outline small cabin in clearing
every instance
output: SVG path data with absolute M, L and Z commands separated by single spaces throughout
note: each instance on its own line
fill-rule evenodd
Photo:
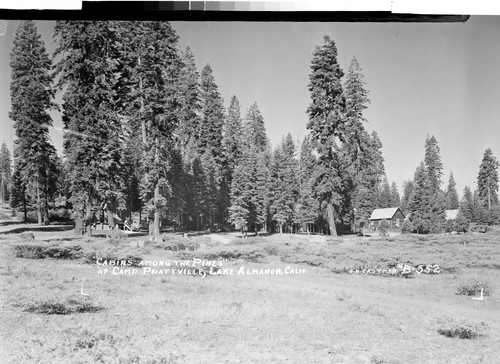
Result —
M 389 208 L 375 209 L 372 213 L 369 219 L 369 225 L 374 228 L 379 226 L 382 220 L 385 219 L 389 224 L 389 228 L 400 228 L 405 220 L 405 216 L 398 207 L 392 207 L 394 208 Z

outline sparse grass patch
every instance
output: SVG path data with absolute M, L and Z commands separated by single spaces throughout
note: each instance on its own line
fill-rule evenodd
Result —
M 488 325 L 484 322 L 476 323 L 471 321 L 465 320 L 457 320 L 453 318 L 449 317 L 441 317 L 437 319 L 437 332 L 442 335 L 448 337 L 452 338 L 469 339 L 474 339 L 486 336 L 488 329 Z
M 491 296 L 492 292 L 492 289 L 489 283 L 483 280 L 473 277 L 475 278 L 470 278 L 460 283 L 457 288 L 456 294 L 461 295 L 473 296 L 480 295 L 483 289 L 483 296 Z

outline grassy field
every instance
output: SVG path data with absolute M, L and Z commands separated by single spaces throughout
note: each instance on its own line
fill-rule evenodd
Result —
M 72 239 L 68 232 L 58 232 L 43 240 L 23 240 L 16 234 L 0 236 L 1 334 L 0 363 L 414 363 L 497 363 L 500 355 L 500 234 L 496 230 L 488 233 L 451 236 L 421 236 L 378 238 L 333 239 L 321 236 L 278 235 L 241 239 L 234 237 L 213 240 L 209 237 L 183 238 L 167 234 L 164 242 L 144 246 L 134 238 L 93 239 L 89 238 Z M 439 266 L 438 274 L 419 273 L 418 265 Z M 135 266 L 101 265 L 112 260 L 126 259 Z M 166 250 L 191 245 L 198 250 Z M 400 274 L 405 267 L 414 267 L 411 274 Z M 169 272 L 165 269 L 184 269 L 182 274 Z M 483 287 L 484 300 L 472 299 L 479 296 Z M 197 263 L 196 267 L 181 265 L 187 263 Z

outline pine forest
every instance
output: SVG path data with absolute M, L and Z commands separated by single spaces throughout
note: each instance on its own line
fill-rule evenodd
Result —
M 175 29 L 166 21 L 57 21 L 53 35 L 57 46 L 54 54 L 48 54 L 34 21 L 22 21 L 17 30 L 10 56 L 11 78 L 10 84 L 11 108 L 9 114 L 16 136 L 13 151 L 4 142 L 0 151 L 1 196 L 24 220 L 44 225 L 62 221 L 73 221 L 76 235 L 89 235 L 101 225 L 147 231 L 157 237 L 165 228 L 180 231 L 239 231 L 243 233 L 301 233 L 338 235 L 367 232 L 374 228 L 369 219 L 376 209 L 399 208 L 404 218 L 397 227 L 404 233 L 425 234 L 468 230 L 471 223 L 486 225 L 500 224 L 498 160 L 488 148 L 478 166 L 476 187 L 457 191 L 454 175 L 444 176 L 439 142 L 432 134 L 422 141 L 421 161 L 400 189 L 386 176 L 382 151 L 383 142 L 375 130 L 369 130 L 364 111 L 370 106 L 370 98 L 360 61 L 353 56 L 347 70 L 340 67 L 336 43 L 326 34 L 311 56 L 308 90 L 311 100 L 306 111 L 308 136 L 297 142 L 287 131 L 278 145 L 272 145 L 266 132 L 266 118 L 256 101 L 244 110 L 236 94 L 224 101 L 210 64 L 205 64 L 199 73 L 195 55 L 189 47 L 181 50 Z M 53 126 L 52 110 L 61 111 L 63 124 L 63 149 L 60 154 L 50 140 L 49 131 Z M 447 218 L 447 210 L 459 211 L 453 219 Z M 57 92 L 62 95 L 62 104 L 55 103 Z M 382 220 L 375 228 L 384 229 L 387 222 Z

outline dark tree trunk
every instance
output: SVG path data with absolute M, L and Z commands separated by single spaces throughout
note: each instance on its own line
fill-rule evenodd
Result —
M 107 215 L 108 225 L 110 229 L 114 229 L 115 227 L 113 212 L 108 208 L 107 211 L 106 209 Z
M 80 236 L 83 235 L 83 221 L 81 212 L 78 211 L 76 214 L 75 219 L 75 232 L 74 232 L 76 236 Z
M 335 222 L 334 211 L 333 205 L 329 203 L 327 206 L 327 212 L 330 235 L 335 236 L 339 235 L 337 233 Z
M 27 209 L 26 192 L 26 188 L 24 188 L 23 191 L 23 202 L 24 218 L 24 223 L 27 223 Z
M 155 204 L 154 217 L 152 235 L 156 237 L 160 235 L 160 211 L 158 207 L 158 202 L 160 198 L 159 185 L 158 187 L 158 183 L 155 187 L 154 194 L 154 206 Z
M 88 236 L 92 236 L 92 216 L 90 203 L 91 202 L 87 203 L 85 221 L 85 231 Z
M 37 216 L 38 224 L 41 225 L 43 224 L 42 217 L 42 210 L 40 193 L 39 184 L 37 180 L 36 185 L 37 203 Z

